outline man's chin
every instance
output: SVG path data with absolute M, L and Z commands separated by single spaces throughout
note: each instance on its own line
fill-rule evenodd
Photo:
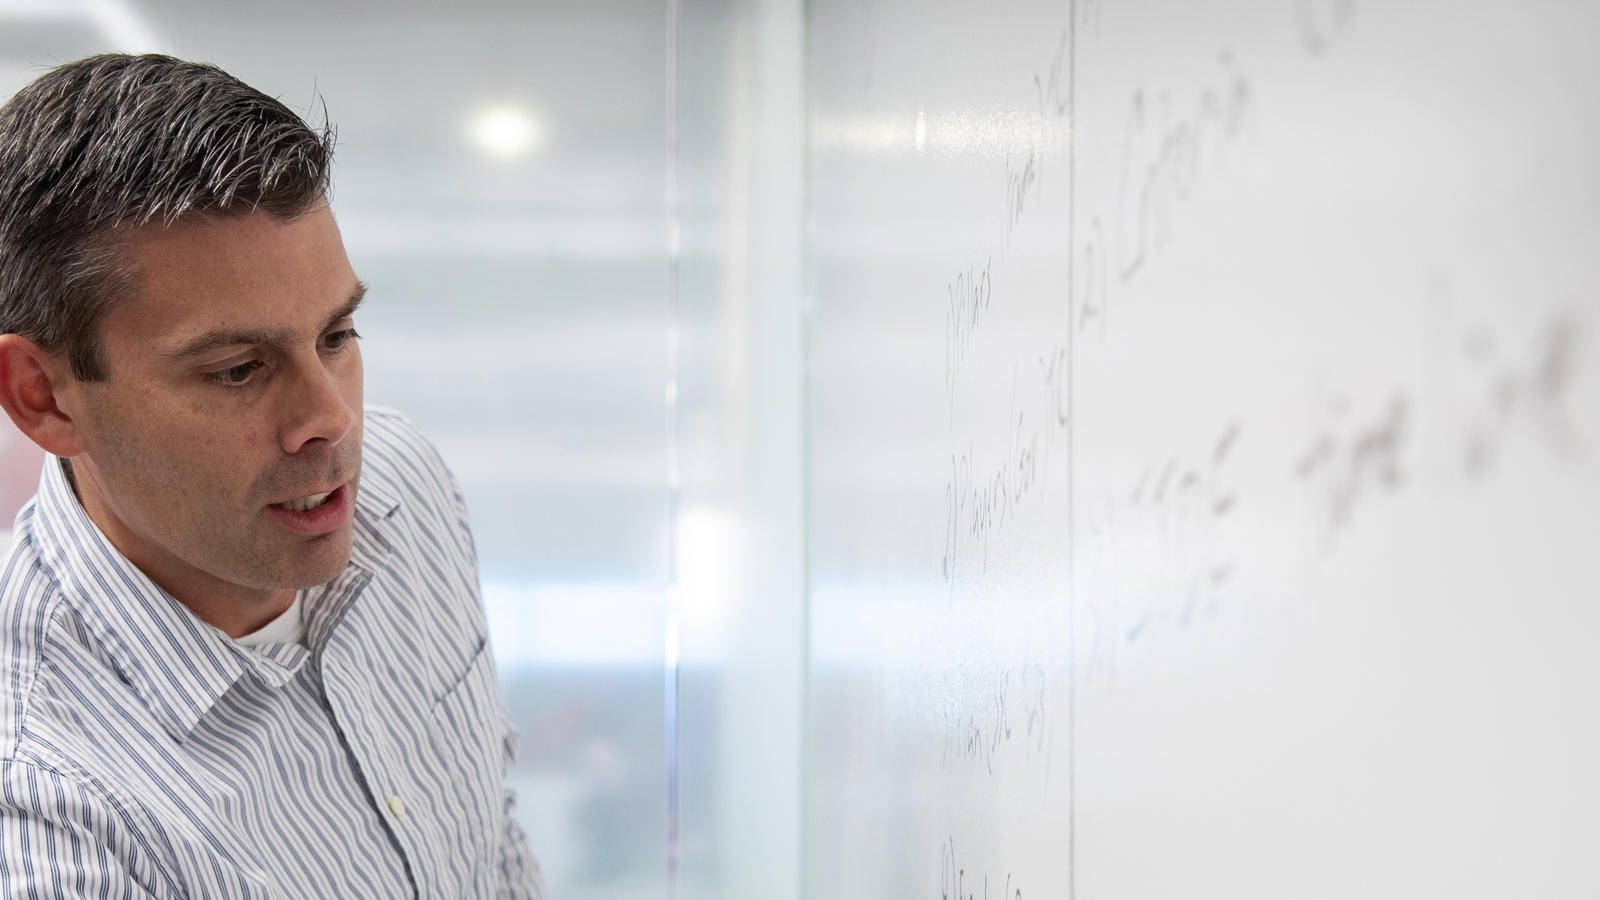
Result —
M 296 554 L 284 576 L 285 582 L 284 587 L 298 589 L 320 586 L 336 578 L 348 565 L 351 553 L 351 540 L 349 528 L 343 529 L 313 538 L 298 548 Z

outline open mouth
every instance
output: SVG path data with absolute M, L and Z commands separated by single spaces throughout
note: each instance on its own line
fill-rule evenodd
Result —
M 316 509 L 326 504 L 334 492 L 329 492 L 311 495 L 275 505 L 280 508 L 295 512 L 305 512 Z
M 336 531 L 349 521 L 351 513 L 350 491 L 348 485 L 341 485 L 329 492 L 312 494 L 284 502 L 269 505 L 266 509 L 269 515 L 281 525 L 298 534 L 313 537 Z

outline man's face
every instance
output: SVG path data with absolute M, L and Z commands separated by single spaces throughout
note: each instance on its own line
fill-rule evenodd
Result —
M 351 549 L 350 525 L 361 462 L 363 366 L 350 319 L 363 290 L 346 256 L 337 226 L 325 204 L 287 224 L 258 213 L 238 218 L 147 227 L 134 234 L 130 249 L 137 295 L 106 314 L 98 324 L 108 379 L 73 385 L 84 454 L 72 460 L 78 491 L 86 509 L 124 555 L 180 600 L 263 597 L 328 581 L 345 566 Z M 320 507 L 302 511 L 285 504 L 303 506 L 332 491 Z

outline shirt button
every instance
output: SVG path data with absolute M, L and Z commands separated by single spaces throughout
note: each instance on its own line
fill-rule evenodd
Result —
M 388 807 L 390 811 L 395 818 L 402 818 L 406 812 L 402 798 L 397 794 L 391 796 L 388 801 Z

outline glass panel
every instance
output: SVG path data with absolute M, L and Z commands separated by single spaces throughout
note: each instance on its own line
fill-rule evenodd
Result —
M 803 641 L 801 527 L 801 84 L 802 14 L 797 0 L 682 0 L 679 40 L 678 177 L 680 203 L 678 438 L 682 468 L 676 559 L 679 584 L 679 896 L 779 899 L 798 896 L 800 749 Z
M 1066 122 L 1057 110 L 1067 9 L 1061 3 L 1011 2 L 1002 14 L 980 4 L 910 0 L 866 4 L 830 0 L 810 4 L 809 106 L 812 311 L 807 356 L 809 645 L 805 880 L 808 897 L 1067 897 L 1066 827 L 1071 810 L 1067 726 L 1068 437 L 1064 420 L 1068 188 Z
M 971 3 L 963 0 L 816 0 L 808 5 L 812 310 L 806 354 L 809 623 L 805 894 L 815 897 L 1576 897 L 1596 894 L 1600 796 L 1595 535 L 1600 534 L 1600 374 L 1592 337 L 1600 313 L 1597 4 L 1412 1 Z

